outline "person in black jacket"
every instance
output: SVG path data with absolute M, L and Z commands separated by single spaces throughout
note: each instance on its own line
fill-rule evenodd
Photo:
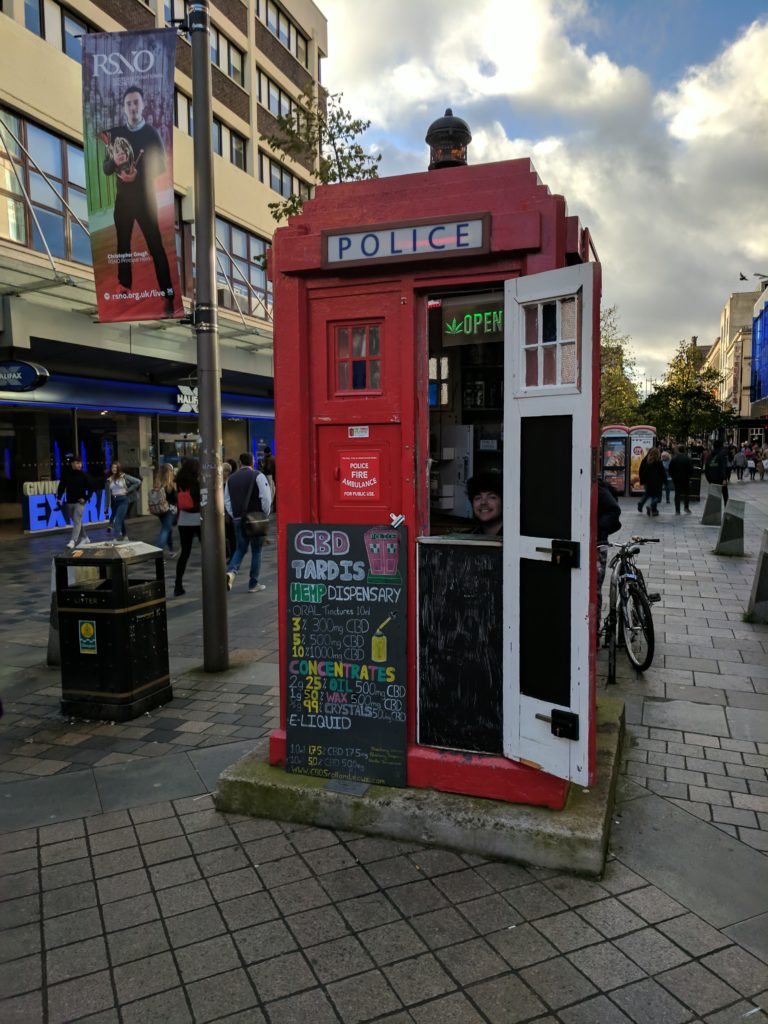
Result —
M 82 524 L 86 503 L 95 490 L 89 476 L 82 470 L 82 460 L 78 457 L 73 457 L 69 469 L 63 473 L 56 492 L 57 501 L 61 503 L 64 496 L 64 508 L 66 516 L 72 524 L 72 534 L 67 546 L 70 550 L 79 545 L 91 543 Z
M 705 471 L 706 478 L 709 483 L 722 485 L 723 505 L 727 505 L 729 495 L 728 488 L 728 454 L 720 440 L 714 440 L 712 447 L 712 452 L 706 464 Z
M 652 448 L 641 464 L 639 471 L 640 480 L 646 490 L 643 500 L 639 503 L 638 508 L 641 512 L 644 501 L 649 500 L 649 507 L 645 510 L 649 516 L 659 516 L 658 506 L 661 501 L 665 478 L 665 473 L 661 459 L 661 454 L 658 448 Z
M 227 564 L 226 585 L 230 591 L 249 546 L 251 550 L 251 560 L 249 580 L 249 593 L 256 593 L 265 590 L 265 586 L 259 583 L 262 547 L 264 542 L 264 536 L 246 536 L 242 529 L 242 517 L 248 512 L 260 512 L 265 518 L 269 516 L 271 508 L 271 491 L 267 480 L 263 473 L 254 469 L 254 455 L 247 452 L 240 455 L 240 469 L 230 476 L 226 484 L 224 495 L 225 510 L 234 520 L 236 547 Z
M 675 487 L 675 515 L 681 515 L 681 502 L 683 503 L 686 514 L 691 514 L 689 503 L 689 492 L 690 482 L 694 469 L 692 460 L 686 453 L 685 446 L 679 445 L 669 464 L 669 473 Z

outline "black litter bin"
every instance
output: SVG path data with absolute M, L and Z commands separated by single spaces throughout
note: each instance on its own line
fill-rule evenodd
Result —
M 62 675 L 62 713 L 97 720 L 126 721 L 172 699 L 169 666 L 164 572 L 162 550 L 144 543 L 109 543 L 90 545 L 55 558 L 56 583 Z M 74 567 L 97 567 L 99 577 L 72 582 Z

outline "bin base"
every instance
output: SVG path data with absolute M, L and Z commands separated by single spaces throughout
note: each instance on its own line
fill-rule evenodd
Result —
M 134 719 L 142 715 L 147 711 L 166 704 L 174 698 L 172 688 L 169 681 L 150 693 L 137 695 L 134 700 L 123 700 L 118 704 L 105 699 L 107 695 L 101 698 L 97 695 L 89 696 L 68 696 L 66 692 L 62 693 L 61 709 L 62 715 L 98 721 L 122 722 Z

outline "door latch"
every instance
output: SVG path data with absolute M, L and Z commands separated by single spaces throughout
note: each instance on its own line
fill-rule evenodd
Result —
M 564 738 L 576 741 L 579 739 L 579 716 L 572 712 L 553 708 L 550 716 L 538 713 L 535 716 L 536 719 L 551 724 L 551 730 L 552 734 L 559 738 Z
M 549 548 L 541 547 L 537 547 L 536 551 L 542 553 L 548 553 L 552 556 L 551 561 L 555 564 L 561 567 L 575 569 L 580 567 L 580 546 L 579 542 L 564 540 L 553 540 Z

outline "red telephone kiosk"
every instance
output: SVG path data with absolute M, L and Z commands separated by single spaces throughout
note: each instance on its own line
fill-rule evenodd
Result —
M 385 626 L 383 610 L 366 608 L 380 647 L 397 648 L 404 677 L 357 668 L 356 685 L 370 691 L 403 683 L 402 781 L 411 786 L 561 808 L 570 782 L 589 786 L 595 773 L 595 580 L 593 528 L 597 463 L 600 269 L 588 233 L 539 179 L 528 159 L 473 166 L 434 148 L 429 172 L 319 188 L 302 213 L 276 232 L 270 261 L 275 300 L 275 413 L 279 486 L 278 509 L 281 724 L 270 738 L 270 763 L 291 764 L 291 695 L 313 686 L 313 708 L 329 711 L 330 687 L 349 692 L 351 675 L 333 644 L 341 608 L 316 609 L 325 647 L 311 649 L 319 634 L 304 635 L 300 599 L 336 593 L 326 559 L 311 581 L 298 585 L 292 570 L 318 551 L 350 550 L 356 529 L 365 540 L 368 562 L 348 554 L 345 573 L 387 573 L 370 562 L 370 544 L 401 554 L 400 612 Z M 474 535 L 466 480 L 489 470 L 503 474 L 503 540 Z M 354 780 L 354 721 L 346 734 L 334 733 L 332 715 L 312 717 L 326 728 L 308 748 L 308 764 L 334 749 L 338 777 Z M 446 115 L 435 126 L 470 134 L 463 121 Z M 366 638 L 365 659 L 377 662 L 373 636 Z

